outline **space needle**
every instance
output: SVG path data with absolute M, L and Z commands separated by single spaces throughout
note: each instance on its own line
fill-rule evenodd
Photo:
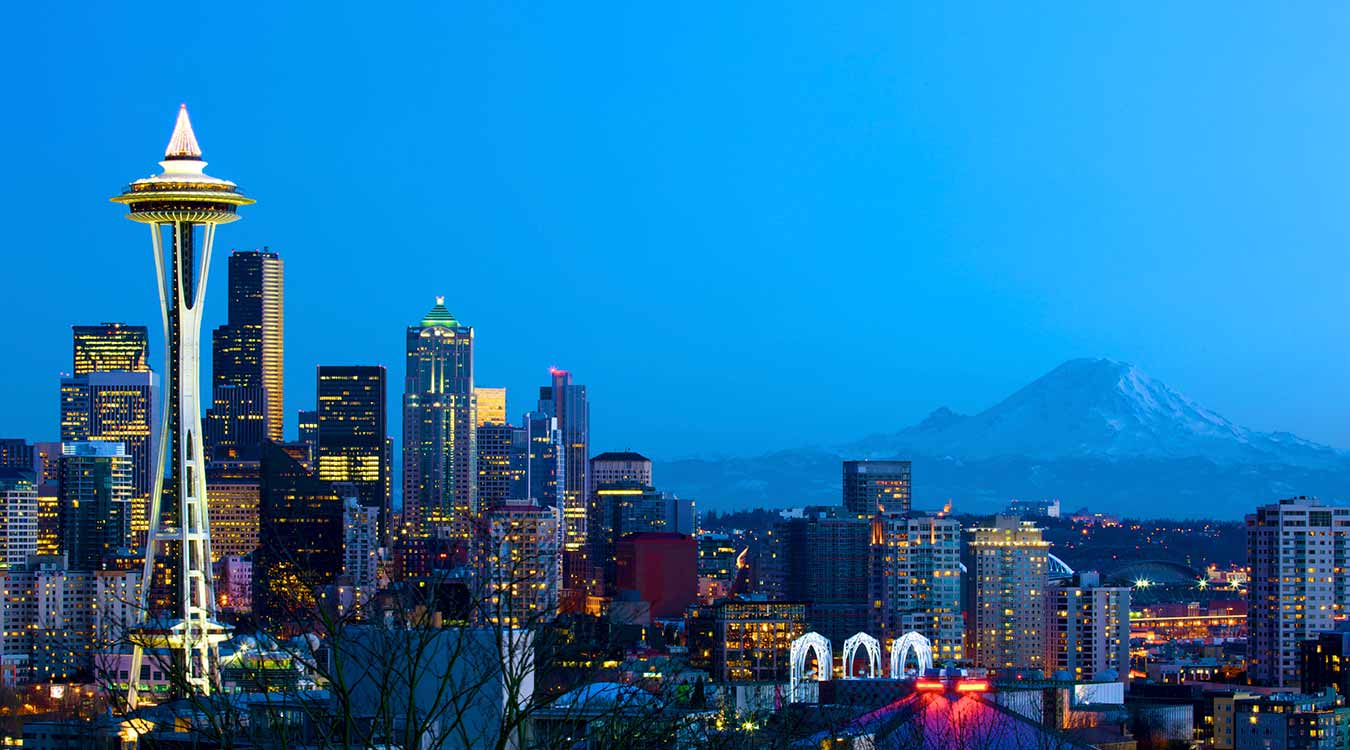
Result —
M 140 597 L 140 624 L 130 629 L 129 638 L 133 648 L 128 704 L 136 706 L 142 662 L 147 648 L 170 653 L 187 689 L 206 695 L 218 687 L 217 644 L 226 637 L 226 629 L 215 621 L 199 375 L 202 310 L 216 226 L 238 220 L 237 207 L 255 203 L 240 193 L 234 182 L 208 176 L 186 107 L 182 105 L 162 162 L 162 173 L 135 181 L 111 201 L 128 205 L 128 218 L 149 226 L 166 344 L 164 402 L 149 510 L 149 527 Z

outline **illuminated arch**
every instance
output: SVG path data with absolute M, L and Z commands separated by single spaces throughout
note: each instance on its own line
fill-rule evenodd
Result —
M 790 652 L 790 680 L 789 689 L 790 701 L 794 702 L 798 699 L 797 688 L 804 679 L 805 663 L 808 652 L 814 652 L 818 662 L 816 681 L 828 681 L 832 674 L 832 653 L 830 641 L 818 632 L 809 632 L 792 641 Z
M 845 679 L 853 679 L 853 662 L 856 651 L 861 647 L 866 647 L 868 660 L 868 678 L 876 678 L 880 676 L 881 670 L 881 648 L 878 640 L 866 633 L 860 632 L 849 638 L 845 642 L 843 652 L 843 670 Z
M 932 652 L 931 641 L 916 631 L 909 631 L 896 640 L 892 646 L 890 671 L 892 679 L 901 679 L 904 675 L 904 666 L 909 651 L 913 649 L 918 670 L 920 675 L 932 668 Z

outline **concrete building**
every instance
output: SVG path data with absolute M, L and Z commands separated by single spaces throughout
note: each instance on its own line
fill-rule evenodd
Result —
M 935 663 L 961 660 L 964 652 L 964 625 L 962 609 L 961 526 L 957 520 L 937 514 L 887 512 L 874 520 L 873 553 L 875 561 L 873 582 L 877 635 L 887 642 L 915 630 L 931 640 Z
M 38 542 L 38 495 L 34 472 L 24 469 L 0 467 L 0 562 L 4 568 L 16 569 L 25 567 L 31 557 L 37 554 Z
M 657 619 L 682 618 L 686 607 L 695 601 L 697 594 L 697 549 L 695 540 L 687 534 L 664 532 L 650 532 L 629 535 L 618 540 L 615 559 L 616 575 L 615 588 L 617 592 L 636 592 L 638 599 L 650 604 L 650 617 Z
M 1094 572 L 1081 572 L 1069 580 L 1051 582 L 1046 589 L 1045 624 L 1042 633 L 1045 649 L 1044 671 L 1052 675 L 1066 670 L 1074 680 L 1092 679 L 1112 670 L 1119 679 L 1128 680 L 1130 663 L 1129 647 L 1130 643 L 1129 620 L 1130 588 L 1102 586 L 1099 575 Z
M 856 516 L 870 517 L 880 512 L 907 513 L 911 507 L 911 462 L 896 460 L 857 460 L 843 462 L 843 506 L 847 512 Z
M 562 570 L 561 544 L 563 531 L 561 513 L 558 508 L 541 506 L 532 500 L 511 500 L 485 513 L 486 540 L 481 560 L 485 570 L 486 595 L 484 616 L 488 622 L 502 626 L 527 628 L 557 616 Z
M 592 487 L 597 488 L 610 484 L 625 482 L 635 482 L 652 487 L 652 460 L 638 453 L 630 451 L 606 452 L 592 457 L 590 461 Z
M 1248 557 L 1251 568 L 1248 620 L 1248 675 L 1256 683 L 1288 688 L 1299 685 L 1299 644 L 1335 627 L 1335 616 L 1346 613 L 1350 600 L 1350 577 L 1343 574 L 1350 566 L 1350 508 L 1326 506 L 1314 498 L 1298 497 L 1263 506 L 1246 518 L 1248 537 Z
M 969 575 L 967 612 L 969 624 L 966 656 L 976 667 L 997 668 L 1044 669 L 1045 592 L 1048 585 L 1048 553 L 1050 542 L 1043 540 L 1042 531 L 1034 523 L 1007 516 L 998 516 L 993 526 L 971 529 L 965 552 L 965 562 Z

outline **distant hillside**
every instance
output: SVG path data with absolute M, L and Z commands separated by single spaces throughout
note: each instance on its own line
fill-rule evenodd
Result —
M 1099 510 L 1136 516 L 1237 518 L 1259 503 L 1294 494 L 1314 494 L 1330 500 L 1350 496 L 1350 458 L 1340 451 L 1285 433 L 1260 433 L 1235 424 L 1124 362 L 1085 359 L 1069 361 L 983 412 L 967 417 L 943 408 L 916 425 L 892 434 L 874 435 L 833 450 L 789 450 L 757 457 L 663 462 L 658 468 L 661 486 L 697 499 L 701 507 L 728 509 L 759 506 L 839 502 L 840 461 L 847 458 L 906 458 L 914 461 L 914 491 L 918 507 L 937 507 L 951 497 L 962 510 L 977 512 L 998 509 L 1011 498 L 1059 497 L 1070 509 L 1085 505 Z

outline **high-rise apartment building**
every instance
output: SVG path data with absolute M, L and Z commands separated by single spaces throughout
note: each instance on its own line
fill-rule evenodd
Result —
M 621 452 L 604 452 L 591 458 L 590 463 L 592 488 L 620 482 L 635 482 L 647 486 L 652 486 L 652 460 L 638 453 L 630 451 Z
M 264 248 L 260 251 L 233 251 L 228 261 L 228 300 L 227 323 L 213 331 L 213 406 L 207 412 L 205 428 L 214 458 L 257 460 L 262 439 L 283 441 L 284 409 L 284 263 L 277 253 Z
M 93 371 L 84 374 L 61 379 L 60 437 L 63 442 L 109 442 L 122 444 L 130 458 L 132 469 L 132 528 L 137 538 L 137 547 L 144 540 L 148 527 L 148 508 L 153 479 L 158 437 L 160 400 L 157 374 L 149 371 Z
M 486 546 L 483 557 L 487 589 L 484 604 L 484 616 L 491 623 L 513 627 L 529 627 L 552 618 L 558 612 L 561 568 L 561 518 L 558 508 L 541 506 L 531 499 L 514 499 L 485 511 Z
M 386 369 L 382 366 L 319 366 L 317 387 L 319 428 L 318 478 L 324 481 L 349 483 L 353 485 L 363 505 L 381 509 L 381 539 L 388 539 L 391 510 L 390 461 L 386 411 Z
M 1350 509 L 1324 505 L 1315 498 L 1297 497 L 1258 507 L 1255 513 L 1247 516 L 1248 558 L 1251 567 L 1248 619 L 1248 676 L 1257 683 L 1281 687 L 1299 686 L 1299 644 L 1334 628 L 1336 616 L 1346 613 L 1350 600 L 1350 549 Z
M 911 462 L 896 460 L 859 460 L 843 462 L 843 505 L 846 511 L 856 516 L 871 516 L 881 512 L 908 513 L 911 507 Z
M 802 517 L 787 519 L 775 526 L 776 558 L 779 564 L 775 589 L 781 599 L 808 602 L 811 628 L 839 643 L 854 634 L 871 630 L 873 608 L 870 597 L 872 524 L 870 520 L 857 518 L 837 507 L 812 507 L 806 509 Z
M 503 425 L 508 423 L 507 414 L 507 395 L 506 388 L 474 387 L 477 407 L 476 415 L 476 426 L 480 427 L 489 424 Z
M 78 376 L 96 372 L 124 371 L 129 372 L 147 372 L 150 368 L 148 362 L 148 335 L 146 326 L 133 326 L 115 322 L 98 325 L 73 325 L 73 375 Z
M 133 494 L 133 472 L 132 459 L 121 443 L 93 442 L 64 443 L 60 466 L 59 511 L 59 535 L 62 551 L 71 570 L 101 570 L 110 558 L 128 550 L 132 543 L 131 520 L 131 502 Z
M 212 555 L 214 563 L 231 556 L 248 558 L 260 545 L 259 511 L 261 492 L 260 463 L 256 461 L 214 461 L 207 465 L 207 490 L 209 523 L 212 535 Z
M 38 532 L 38 494 L 35 476 L 32 471 L 20 468 L 0 467 L 0 564 L 7 568 L 23 568 L 37 552 Z
M 1048 584 L 1049 542 L 1043 539 L 1043 531 L 1032 522 L 1009 516 L 997 516 L 993 526 L 971 529 L 965 552 L 965 564 L 971 579 L 967 589 L 969 593 L 967 645 L 967 657 L 974 665 L 989 668 L 1044 668 L 1045 591 Z
M 1044 669 L 1049 674 L 1066 671 L 1076 680 L 1092 679 L 1112 670 L 1120 680 L 1128 680 L 1130 659 L 1129 620 L 1130 588 L 1103 586 L 1096 572 L 1080 572 L 1068 580 L 1051 582 L 1046 590 L 1045 623 L 1042 634 L 1046 651 Z
M 961 660 L 964 652 L 964 626 L 962 604 L 961 549 L 961 526 L 957 520 L 937 514 L 887 512 L 874 520 L 874 601 L 878 608 L 875 613 L 879 631 L 875 635 L 889 641 L 913 630 L 931 639 L 934 664 Z
M 345 498 L 343 521 L 343 577 L 347 585 L 355 587 L 365 595 L 373 594 L 378 586 L 378 572 L 380 543 L 378 509 L 365 507 L 354 498 Z
M 444 307 L 444 298 L 440 298 L 419 323 L 406 329 L 406 370 L 403 403 L 403 494 L 405 513 L 409 514 L 417 534 L 457 540 L 467 545 L 473 536 L 474 519 L 478 513 L 476 428 L 477 420 L 473 365 L 474 329 L 461 323 Z

